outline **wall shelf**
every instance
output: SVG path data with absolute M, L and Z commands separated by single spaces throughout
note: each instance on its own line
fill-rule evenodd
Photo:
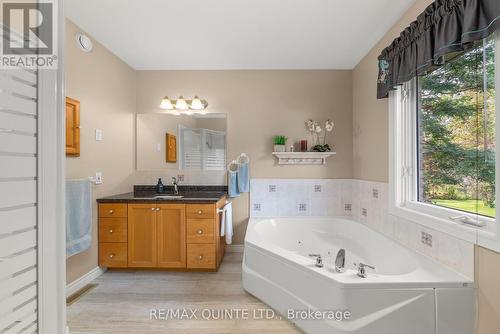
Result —
M 336 154 L 336 152 L 275 152 L 271 153 L 278 159 L 278 164 L 283 165 L 325 165 L 328 158 Z

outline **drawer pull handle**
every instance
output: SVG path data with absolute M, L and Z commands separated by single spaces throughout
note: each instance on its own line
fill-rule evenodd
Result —
M 202 229 L 198 229 L 200 230 L 197 230 L 197 234 L 199 235 L 203 234 L 203 230 Z
M 156 208 L 156 211 L 160 211 L 160 208 Z
M 113 229 L 110 229 L 109 232 L 111 234 L 114 232 Z
M 152 211 L 155 211 L 155 208 L 151 208 Z
M 203 209 L 202 211 L 201 209 L 197 211 L 197 214 L 200 215 L 203 213 Z
M 199 260 L 203 260 L 203 255 L 199 255 L 198 258 Z
M 111 208 L 109 211 L 109 214 L 113 214 L 114 212 L 113 208 L 112 210 Z
M 110 257 L 111 259 L 115 257 L 115 254 L 113 253 L 109 255 L 109 259 Z

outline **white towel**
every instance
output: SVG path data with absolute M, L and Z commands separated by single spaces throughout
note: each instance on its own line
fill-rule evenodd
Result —
M 224 207 L 222 212 L 221 225 L 221 236 L 225 236 L 226 244 L 232 244 L 233 229 L 232 218 L 232 203 L 228 202 Z

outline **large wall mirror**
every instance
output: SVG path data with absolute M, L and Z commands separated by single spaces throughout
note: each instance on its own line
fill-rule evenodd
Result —
M 162 113 L 148 113 L 146 114 L 137 114 L 136 126 L 137 170 L 142 171 L 156 171 L 166 169 L 173 169 L 181 171 L 224 171 L 226 167 L 226 114 L 212 113 L 187 115 L 183 114 L 177 115 Z

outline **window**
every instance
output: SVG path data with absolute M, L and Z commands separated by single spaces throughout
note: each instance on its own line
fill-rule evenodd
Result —
M 225 170 L 225 149 L 226 145 L 225 140 L 225 132 L 206 129 L 200 129 L 180 127 L 179 131 L 180 135 L 180 146 L 181 168 L 184 170 L 196 170 L 219 171 Z
M 466 52 L 447 60 L 446 64 L 425 75 L 406 83 L 390 95 L 390 213 L 475 243 L 481 240 L 493 240 L 495 246 L 487 247 L 500 250 L 500 224 L 496 224 L 497 174 L 500 170 L 496 153 L 496 116 L 498 112 L 499 96 L 495 88 L 500 86 L 500 32 L 480 42 Z
M 491 36 L 468 52 L 452 60 L 433 72 L 417 79 L 417 155 L 418 201 L 488 217 L 495 217 L 495 43 L 494 36 Z

